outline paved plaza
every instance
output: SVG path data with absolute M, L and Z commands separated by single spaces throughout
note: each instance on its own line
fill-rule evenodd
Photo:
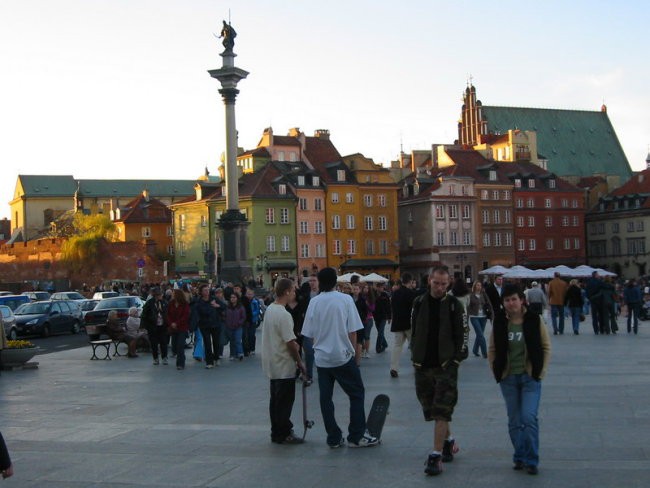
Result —
M 149 356 L 90 362 L 90 347 L 85 347 L 38 356 L 39 369 L 3 372 L 0 381 L 0 426 L 14 460 L 15 475 L 2 486 L 46 488 L 117 487 L 362 487 L 366 488 L 435 486 L 464 487 L 650 487 L 650 322 L 642 323 L 638 336 L 626 334 L 623 322 L 618 336 L 593 336 L 588 316 L 580 335 L 551 336 L 553 349 L 548 375 L 544 382 L 540 412 L 541 446 L 540 474 L 536 477 L 512 470 L 504 402 L 484 360 L 471 356 L 460 368 L 459 403 L 451 426 L 462 450 L 440 477 L 426 477 L 423 473 L 425 459 L 432 443 L 433 424 L 424 422 L 414 393 L 413 374 L 404 350 L 400 378 L 389 378 L 389 351 L 362 361 L 367 410 L 375 394 L 387 393 L 393 400 L 380 447 L 331 450 L 326 446 L 316 384 L 308 389 L 310 416 L 317 422 L 302 446 L 273 445 L 269 439 L 268 382 L 262 374 L 259 356 L 207 370 L 190 358 L 185 371 L 177 371 L 174 365 L 152 366 Z M 343 428 L 348 424 L 347 399 L 338 387 L 335 394 L 337 420 Z M 302 433 L 300 404 L 298 395 L 293 417 L 297 432 Z

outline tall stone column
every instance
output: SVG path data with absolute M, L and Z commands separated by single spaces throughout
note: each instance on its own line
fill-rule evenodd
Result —
M 226 149 L 225 156 L 226 211 L 217 223 L 222 232 L 223 240 L 221 260 L 221 274 L 218 278 L 225 281 L 239 282 L 248 277 L 253 278 L 247 255 L 248 248 L 247 231 L 248 221 L 239 209 L 238 172 L 236 163 L 237 153 L 237 135 L 235 111 L 236 96 L 240 93 L 237 87 L 238 82 L 246 77 L 249 73 L 242 69 L 235 67 L 234 62 L 236 55 L 233 50 L 236 33 L 230 24 L 224 21 L 221 36 L 225 50 L 221 53 L 222 59 L 222 68 L 209 71 L 210 76 L 218 80 L 222 88 L 218 91 L 222 96 L 225 108 Z

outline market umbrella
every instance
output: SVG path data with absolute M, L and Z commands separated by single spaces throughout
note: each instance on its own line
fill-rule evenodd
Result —
M 372 273 L 360 279 L 360 281 L 364 282 L 377 283 L 384 283 L 389 281 L 388 279 L 376 273 Z

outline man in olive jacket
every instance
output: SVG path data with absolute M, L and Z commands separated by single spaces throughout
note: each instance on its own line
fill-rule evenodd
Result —
M 415 383 L 417 397 L 421 404 L 426 421 L 435 421 L 433 449 L 428 457 L 425 472 L 429 475 L 439 475 L 442 471 L 442 462 L 451 462 L 458 449 L 449 427 L 457 400 L 457 376 L 460 362 L 467 357 L 468 347 L 468 330 L 463 306 L 459 300 L 446 292 L 450 282 L 449 272 L 446 267 L 435 267 L 429 277 L 429 293 L 417 297 L 413 304 L 411 341 L 412 359 L 415 370 Z

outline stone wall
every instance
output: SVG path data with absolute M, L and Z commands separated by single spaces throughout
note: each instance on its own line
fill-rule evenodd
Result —
M 21 288 L 25 290 L 31 289 L 31 282 L 53 281 L 59 283 L 70 282 L 70 289 L 80 289 L 83 283 L 94 286 L 109 280 L 117 279 L 138 282 L 159 282 L 164 280 L 163 271 L 163 264 L 154 254 L 155 245 L 150 242 L 127 242 L 105 243 L 100 248 L 96 265 L 83 265 L 79 270 L 73 270 L 68 264 L 61 261 L 61 248 L 65 239 L 41 239 L 0 246 L 0 283 L 22 283 Z M 141 258 L 144 262 L 142 276 L 138 276 L 138 262 Z

